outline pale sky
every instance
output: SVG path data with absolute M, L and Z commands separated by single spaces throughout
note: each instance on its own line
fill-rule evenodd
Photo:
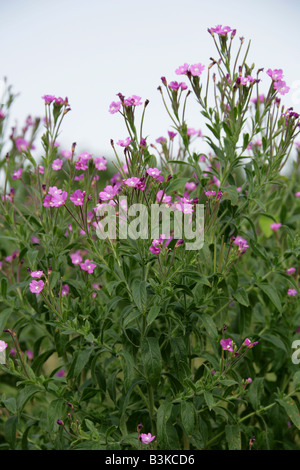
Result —
M 171 122 L 164 109 L 157 89 L 161 76 L 166 76 L 168 81 L 176 80 L 175 69 L 184 62 L 209 64 L 209 58 L 217 55 L 207 28 L 221 24 L 237 29 L 236 41 L 240 35 L 252 41 L 248 62 L 255 62 L 257 68 L 283 68 L 286 83 L 292 88 L 282 101 L 299 112 L 300 104 L 299 19 L 300 2 L 296 0 L 252 0 L 248 2 L 225 0 L 153 0 L 149 1 L 121 0 L 0 0 L 0 29 L 1 33 L 0 52 L 1 61 L 0 78 L 7 77 L 15 92 L 20 92 L 12 111 L 11 124 L 17 119 L 21 127 L 27 115 L 43 116 L 44 108 L 41 96 L 45 94 L 68 97 L 72 110 L 66 117 L 59 140 L 63 148 L 70 148 L 72 142 L 77 142 L 77 150 L 90 151 L 96 156 L 111 156 L 110 138 L 117 140 L 126 138 L 128 134 L 120 116 L 108 114 L 109 103 L 117 99 L 116 94 L 121 91 L 125 96 L 135 94 L 150 100 L 145 119 L 145 133 L 152 142 L 171 129 Z M 204 130 L 198 106 L 190 99 L 191 106 L 188 115 L 188 126 Z M 267 87 L 270 80 L 266 75 L 264 81 Z

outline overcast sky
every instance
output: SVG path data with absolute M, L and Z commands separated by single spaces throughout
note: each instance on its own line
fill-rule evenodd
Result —
M 176 80 L 175 69 L 184 62 L 208 64 L 211 56 L 216 56 L 212 39 L 206 29 L 221 23 L 237 29 L 237 35 L 253 40 L 248 60 L 263 68 L 282 68 L 288 85 L 292 88 L 290 94 L 284 96 L 284 102 L 300 111 L 300 87 L 299 32 L 300 2 L 296 0 L 253 0 L 246 2 L 231 0 L 154 0 L 146 1 L 138 0 L 0 0 L 0 24 L 1 36 L 0 49 L 1 65 L 0 78 L 6 76 L 16 92 L 21 92 L 13 108 L 11 124 L 16 118 L 21 126 L 28 113 L 34 116 L 43 116 L 42 94 L 52 94 L 63 97 L 68 96 L 72 110 L 66 117 L 60 141 L 63 148 L 70 148 L 72 142 L 76 141 L 80 151 L 91 151 L 96 156 L 111 156 L 110 139 L 124 139 L 128 134 L 120 116 L 108 114 L 109 103 L 117 99 L 116 93 L 121 92 L 127 96 L 134 94 L 150 100 L 145 120 L 145 133 L 153 141 L 171 129 L 171 123 L 163 107 L 157 87 L 161 76 L 166 76 L 168 80 Z M 188 126 L 199 129 L 202 125 L 198 109 L 192 101 L 188 117 Z M 269 83 L 269 78 L 265 77 L 266 87 Z

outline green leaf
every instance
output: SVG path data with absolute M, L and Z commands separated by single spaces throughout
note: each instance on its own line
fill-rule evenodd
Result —
M 138 377 L 134 379 L 132 383 L 128 389 L 122 404 L 121 403 L 120 412 L 120 420 L 123 421 L 129 402 L 131 395 L 136 386 L 140 384 L 145 383 L 144 379 L 140 377 Z
M 134 378 L 134 363 L 133 359 L 129 353 L 125 351 L 121 351 L 119 354 L 120 358 L 121 358 L 122 368 L 124 375 L 124 379 L 125 391 L 127 391 Z
M 170 343 L 173 355 L 177 365 L 178 368 L 181 362 L 186 362 L 187 358 L 187 351 L 185 343 L 183 338 L 181 337 L 170 338 Z
M 180 407 L 181 405 L 180 413 L 181 411 L 181 421 L 184 428 L 187 434 L 190 435 L 192 434 L 195 426 L 195 410 L 194 406 L 192 402 L 184 401 L 182 401 Z
M 298 407 L 295 401 L 290 397 L 286 398 L 288 399 L 277 399 L 278 403 L 282 406 L 291 420 L 298 429 L 300 429 L 300 416 Z
M 243 305 L 247 307 L 248 305 L 249 307 L 249 300 L 248 295 L 246 291 L 243 287 L 240 287 L 233 295 L 234 299 L 237 300 L 238 303 Z
M 259 407 L 264 388 L 264 378 L 260 377 L 255 379 L 254 380 L 249 387 L 248 394 L 249 400 L 254 409 L 257 410 Z
M 158 385 L 162 368 L 162 359 L 159 345 L 157 339 L 153 337 L 149 337 L 144 339 L 142 346 L 142 355 L 144 366 L 145 374 L 148 382 L 154 387 Z
M 212 319 L 210 315 L 203 313 L 200 317 L 206 330 L 208 334 L 212 339 L 216 339 L 218 336 L 218 332 L 215 324 L 213 319 Z
M 39 387 L 35 385 L 26 385 L 21 391 L 18 395 L 17 398 L 17 406 L 20 413 L 21 413 L 27 402 L 37 393 L 42 391 L 43 390 Z
M 285 345 L 281 339 L 277 336 L 276 336 L 272 334 L 266 333 L 262 335 L 261 338 L 262 341 L 266 341 L 272 344 L 273 348 L 275 347 L 282 350 L 285 353 L 287 353 L 287 349 Z
M 204 390 L 204 398 L 207 405 L 210 411 L 212 408 L 215 404 L 214 398 L 212 394 L 208 391 Z
M 161 443 L 161 445 L 163 445 L 167 438 L 167 423 L 171 415 L 172 411 L 172 404 L 167 402 L 165 402 L 160 405 L 157 411 L 157 432 L 158 438 Z
M 149 325 L 156 319 L 160 312 L 160 305 L 153 305 L 148 313 L 147 318 L 147 322 Z
M 258 287 L 264 292 L 274 305 L 281 314 L 282 311 L 282 307 L 280 299 L 275 288 L 268 284 L 257 284 Z
M 182 190 L 185 186 L 186 182 L 190 181 L 189 180 L 189 178 L 173 178 L 167 188 L 168 193 L 170 193 L 175 190 L 181 189 Z
M 6 278 L 2 278 L 0 286 L 1 290 L 1 294 L 4 299 L 6 299 L 7 293 L 7 280 Z
M 3 330 L 6 326 L 7 321 L 13 310 L 12 308 L 8 308 L 2 311 L 1 310 L 0 317 L 0 332 L 1 334 Z
M 36 261 L 38 253 L 38 251 L 36 250 L 30 250 L 27 252 L 27 256 L 31 269 L 36 268 Z
M 10 416 L 5 423 L 4 428 L 4 436 L 6 440 L 7 441 L 8 441 L 12 449 L 16 448 L 15 447 L 16 439 L 16 433 L 17 427 L 18 417 L 19 416 L 15 415 L 14 416 Z
M 264 235 L 268 238 L 274 233 L 270 227 L 271 222 L 272 224 L 272 220 L 269 218 L 265 216 L 260 216 L 259 221 L 259 225 Z
M 94 348 L 92 347 L 85 350 L 79 351 L 74 358 L 69 370 L 68 377 L 69 378 L 77 377 L 81 372 L 87 363 Z
M 134 279 L 132 286 L 132 291 L 133 299 L 139 310 L 143 313 L 145 309 L 147 302 L 147 300 L 146 281 L 142 281 L 138 279 Z
M 67 407 L 66 402 L 64 399 L 60 398 L 54 400 L 49 403 L 47 410 L 47 417 L 48 427 L 49 433 L 53 434 L 53 432 L 58 430 L 57 420 L 59 419 L 63 420 L 67 413 L 66 412 Z
M 231 186 L 224 188 L 224 190 L 223 195 L 224 199 L 228 199 L 233 203 L 231 204 L 236 205 L 238 201 L 238 195 L 239 197 L 237 190 L 235 186 Z
M 2 402 L 4 406 L 8 411 L 11 414 L 16 414 L 17 410 L 16 399 L 13 397 L 9 397 L 9 398 L 2 400 Z
M 227 441 L 229 450 L 241 450 L 241 436 L 240 431 L 237 425 L 226 425 L 225 428 L 226 439 Z
M 59 281 L 60 277 L 60 273 L 55 271 L 53 271 L 51 272 L 50 283 L 51 289 L 53 289 L 58 281 Z
M 31 366 L 36 375 L 39 375 L 40 371 L 40 370 L 43 365 L 47 360 L 50 356 L 56 352 L 57 351 L 53 348 L 37 356 L 34 360 Z

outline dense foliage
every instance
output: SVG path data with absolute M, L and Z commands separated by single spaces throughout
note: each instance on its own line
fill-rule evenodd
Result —
M 172 127 L 168 134 L 151 144 L 144 128 L 145 111 L 151 114 L 151 105 L 136 95 L 126 98 L 120 93 L 108 110 L 125 121 L 127 138 L 112 144 L 117 172 L 113 175 L 105 157 L 93 157 L 87 151 L 76 156 L 76 144 L 68 151 L 61 151 L 57 143 L 62 123 L 70 109 L 68 99 L 44 95 L 45 121 L 28 118 L 22 131 L 14 127 L 7 140 L 5 126 L 15 96 L 8 87 L 0 111 L 2 194 L 0 205 L 0 348 L 4 358 L 0 371 L 0 447 L 5 449 L 294 449 L 299 445 L 299 409 L 300 371 L 299 367 L 300 325 L 299 293 L 300 145 L 294 145 L 299 131 L 299 115 L 281 104 L 281 96 L 290 91 L 283 79 L 282 70 L 257 70 L 247 64 L 248 46 L 228 27 L 218 26 L 209 30 L 217 49 L 217 56 L 206 68 L 201 64 L 184 64 L 174 71 L 181 81 L 168 81 L 164 76 L 159 90 Z M 127 209 L 136 202 L 146 206 L 150 226 L 152 204 L 159 204 L 163 210 L 173 209 L 171 228 L 176 213 L 188 215 L 190 225 L 195 228 L 195 207 L 204 204 L 204 244 L 198 249 L 187 249 L 185 236 L 159 234 L 157 238 L 120 237 L 120 229 L 128 223 L 142 233 L 145 228 Z M 206 132 L 187 127 L 186 108 L 194 96 L 206 125 Z M 120 221 L 114 237 L 100 237 L 106 204 L 115 209 Z M 34 141 L 43 125 L 42 154 L 34 157 Z M 290 168 L 284 177 L 282 171 L 288 161 Z M 264 95 L 260 90 L 267 82 L 269 89 Z M 287 159 L 298 152 L 296 160 Z M 127 198 L 121 208 L 121 196 Z

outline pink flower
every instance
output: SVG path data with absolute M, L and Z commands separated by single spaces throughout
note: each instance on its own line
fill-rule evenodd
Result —
M 146 170 L 148 175 L 153 177 L 155 178 L 159 176 L 161 172 L 161 171 L 156 168 L 150 168 Z
M 61 169 L 63 165 L 63 161 L 59 159 L 55 159 L 57 160 L 54 160 L 52 164 L 52 168 L 54 171 L 58 171 L 61 170 Z
M 128 147 L 131 143 L 132 141 L 130 137 L 128 137 L 124 140 L 120 140 L 117 142 L 117 146 L 118 145 L 122 147 Z
M 228 26 L 222 27 L 222 25 L 218 25 L 214 28 L 210 28 L 209 31 L 217 34 L 223 36 L 228 35 L 226 34 L 232 31 L 232 29 Z
M 32 278 L 36 278 L 40 279 L 44 274 L 43 271 L 39 270 L 38 271 L 34 271 L 30 273 L 30 274 Z
M 190 65 L 189 70 L 192 76 L 200 76 L 205 68 L 205 66 L 200 63 L 192 65 Z
M 166 203 L 170 203 L 172 199 L 172 197 L 171 196 L 167 196 L 167 195 L 163 193 L 163 190 L 161 190 L 157 192 L 156 199 L 159 202 Z
M 67 192 L 57 188 L 56 186 L 52 187 L 49 187 L 48 194 L 44 199 L 43 204 L 44 207 L 59 207 L 65 204 L 65 202 L 67 198 Z
M 247 242 L 248 241 L 244 239 L 240 236 L 238 236 L 234 239 L 233 243 L 239 247 L 238 250 L 239 253 L 240 251 L 242 255 L 249 247 L 249 246 Z
M 251 340 L 248 338 L 246 338 L 243 343 L 243 345 L 248 346 L 251 344 Z
M 158 137 L 155 142 L 157 142 L 159 144 L 165 144 L 167 141 L 168 140 L 164 137 Z
M 97 170 L 99 171 L 103 171 L 107 169 L 106 166 L 107 162 L 105 158 L 106 157 L 98 157 L 94 159 L 94 163 Z
M 283 80 L 283 73 L 282 69 L 273 69 L 275 70 L 268 69 L 266 73 L 271 77 L 273 81 Z
M 183 75 L 187 73 L 189 68 L 189 65 L 186 63 L 182 64 L 184 65 L 178 67 L 175 71 L 176 74 L 179 75 Z
M 287 86 L 285 81 L 279 80 L 275 82 L 274 83 L 274 89 L 278 91 L 281 95 L 283 95 L 289 92 L 290 88 Z
M 296 268 L 292 267 L 290 268 L 285 271 L 286 273 L 287 274 L 292 275 L 296 270 Z
M 246 379 L 245 383 L 247 384 L 251 384 L 252 382 L 252 378 L 250 377 Z
M 208 191 L 204 191 L 205 195 L 209 198 L 211 198 L 216 195 L 216 191 L 211 191 L 212 190 Z
M 159 254 L 161 250 L 160 247 L 152 244 L 149 249 L 153 254 Z
M 182 90 L 186 90 L 188 87 L 186 83 L 185 82 L 181 82 L 180 81 L 179 86 L 181 89 Z
M 60 369 L 55 375 L 58 377 L 64 377 L 65 375 L 65 371 L 64 369 Z
M 116 195 L 118 191 L 118 187 L 116 186 L 107 185 L 105 189 L 99 193 L 99 196 L 101 200 L 105 201 L 111 199 Z
M 183 90 L 187 89 L 187 85 L 183 82 L 178 83 L 177 81 L 174 81 L 170 82 L 168 86 L 170 86 L 168 87 L 174 91 L 178 91 L 180 87 Z
M 43 101 L 44 99 L 45 104 L 49 104 L 49 105 L 55 100 L 55 96 L 53 95 L 46 95 L 42 96 Z
M 29 360 L 30 358 L 30 360 L 33 359 L 34 355 L 32 351 L 31 350 L 27 350 L 26 353 L 26 354 Z
M 8 344 L 4 341 L 0 340 L 0 352 L 2 352 L 7 348 Z
M 121 106 L 122 103 L 120 102 L 114 102 L 114 101 L 110 104 L 109 109 L 109 111 L 112 115 L 113 114 L 117 113 L 120 110 Z
M 140 181 L 141 180 L 137 177 L 133 177 L 123 180 L 124 184 L 130 187 L 136 188 L 138 184 Z
M 22 170 L 23 172 L 22 168 L 18 168 L 20 169 L 14 171 L 13 174 L 12 179 L 14 180 L 21 179 L 22 175 Z
M 164 242 L 166 238 L 167 237 L 163 234 L 162 234 L 159 239 L 153 239 L 151 247 L 148 249 L 154 254 L 159 254 L 161 251 L 161 247 L 162 247 Z M 168 243 L 164 245 L 167 246 Z
M 27 151 L 30 145 L 30 143 L 23 138 L 20 137 L 15 140 L 15 142 L 16 146 L 19 152 L 26 151 Z
M 91 260 L 87 259 L 82 263 L 80 263 L 80 265 L 81 269 L 88 272 L 89 273 L 93 273 L 94 269 L 98 266 L 95 264 L 93 264 L 93 262 Z
M 76 251 L 78 252 L 72 254 L 71 252 L 70 255 L 70 256 L 73 264 L 76 265 L 80 264 L 82 261 L 82 256 L 81 256 L 79 251 Z
M 189 191 L 193 191 L 197 186 L 198 185 L 194 182 L 188 182 L 185 184 L 185 188 Z
M 141 98 L 141 97 L 134 95 L 132 95 L 132 96 L 124 100 L 124 104 L 127 106 L 135 106 L 142 105 Z
M 288 289 L 287 295 L 288 294 L 290 296 L 296 296 L 298 292 L 297 291 L 296 289 L 292 288 L 293 289 Z
M 140 438 L 144 444 L 148 444 L 154 440 L 156 436 L 152 436 L 151 433 L 145 434 L 146 433 L 141 433 L 140 436 Z
M 239 85 L 247 85 L 248 79 L 248 78 L 240 76 L 238 76 L 236 80 L 236 84 Z
M 75 164 L 75 168 L 78 170 L 80 170 L 84 171 L 88 169 L 88 159 L 89 161 L 92 157 L 92 155 L 87 152 L 85 152 L 78 155 L 78 158 Z
M 39 175 L 40 174 L 44 174 L 44 167 L 42 166 L 38 166 Z
M 187 128 L 187 135 L 189 136 L 198 135 L 200 138 L 202 135 L 202 134 L 201 130 L 198 130 L 198 131 L 193 128 Z
M 5 117 L 5 116 L 4 112 L 0 109 L 0 120 L 4 119 Z
M 69 286 L 66 284 L 62 286 L 61 295 L 63 297 L 68 295 L 69 293 Z
M 35 281 L 35 280 L 31 282 L 29 286 L 31 292 L 36 294 L 37 295 L 42 291 L 44 286 L 44 282 L 40 280 L 41 281 Z
M 295 193 L 295 197 L 300 197 L 300 191 Z
M 273 231 L 277 231 L 282 225 L 281 223 L 272 223 L 271 225 L 270 223 L 270 227 Z
M 74 181 L 82 181 L 80 180 L 84 179 L 84 175 L 82 172 L 82 174 L 75 176 L 74 177 Z
M 64 99 L 60 97 L 58 97 L 54 99 L 54 104 L 58 106 L 62 106 L 65 105 L 65 107 L 68 103 L 68 99 L 67 97 Z
M 61 156 L 65 158 L 66 159 L 70 159 L 72 155 L 72 151 L 68 150 L 62 150 L 61 152 Z
M 85 191 L 83 193 L 82 191 L 78 189 L 70 196 L 70 200 L 75 204 L 73 205 L 79 206 L 77 205 L 82 206 L 84 201 L 85 195 L 86 194 Z
M 233 351 L 233 340 L 229 338 L 227 339 L 223 339 L 220 341 L 221 347 L 222 345 L 223 350 Z
M 265 96 L 262 94 L 260 94 L 258 100 L 259 98 L 259 103 L 263 103 L 265 100 Z M 253 98 L 249 101 L 255 104 L 257 103 L 257 98 L 255 98 L 257 97 Z
M 178 133 L 176 133 L 172 131 L 168 131 L 168 134 L 171 141 L 173 141 L 173 140 L 177 134 Z
M 213 176 L 213 183 L 218 187 L 220 187 L 220 181 L 214 174 Z
M 193 208 L 193 204 L 182 202 L 180 202 L 176 204 L 176 209 L 181 212 L 185 214 L 189 214 L 193 213 L 194 209 Z

